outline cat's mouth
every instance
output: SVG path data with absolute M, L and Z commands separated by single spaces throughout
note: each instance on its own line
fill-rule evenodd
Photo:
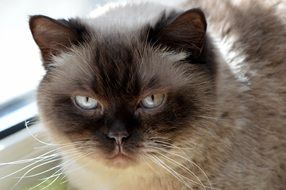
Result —
M 123 168 L 128 166 L 133 163 L 134 163 L 134 160 L 131 155 L 128 154 L 124 149 L 122 145 L 116 145 L 114 151 L 107 157 L 108 163 L 116 167 L 121 167 Z
M 108 165 L 112 165 L 112 166 L 121 168 L 125 168 L 133 164 L 130 164 L 134 162 L 134 159 L 131 158 L 131 157 L 127 155 L 122 153 L 117 153 L 119 154 L 113 155 L 110 157 L 108 157 Z

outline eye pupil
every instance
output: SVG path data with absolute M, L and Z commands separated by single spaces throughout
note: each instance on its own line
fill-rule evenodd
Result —
M 89 110 L 94 109 L 97 107 L 98 103 L 99 102 L 95 99 L 85 96 L 75 96 L 74 100 L 76 105 L 85 110 Z
M 158 107 L 162 104 L 165 98 L 165 95 L 163 94 L 152 94 L 152 95 L 145 97 L 141 102 L 142 107 L 145 108 L 150 109 Z

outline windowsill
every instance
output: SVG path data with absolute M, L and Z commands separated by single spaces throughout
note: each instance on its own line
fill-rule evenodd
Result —
M 33 160 L 41 155 L 50 151 L 51 147 L 43 144 L 37 141 L 34 137 L 46 142 L 47 138 L 45 134 L 40 126 L 33 126 L 28 129 L 24 129 L 14 134 L 9 136 L 4 139 L 0 140 L 0 168 L 1 170 L 0 175 L 1 189 L 10 189 L 17 183 L 21 176 L 25 175 L 25 172 L 29 171 L 27 175 L 36 175 L 33 177 L 23 178 L 19 184 L 18 184 L 16 189 L 28 189 L 32 187 L 36 184 L 43 178 L 52 175 L 54 171 L 47 172 L 43 172 L 48 170 L 58 164 L 58 162 L 55 162 L 47 164 L 43 164 L 38 166 L 40 168 L 36 168 L 35 165 L 30 165 L 37 162 L 37 160 Z M 37 175 L 40 171 L 44 175 Z M 26 160 L 32 160 L 27 162 Z M 30 169 L 34 167 L 34 170 Z
M 1 117 L 0 118 L 0 132 L 6 130 L 11 127 L 16 125 L 24 121 L 37 115 L 38 111 L 37 110 L 37 106 L 35 101 L 34 101 L 20 108 L 5 115 Z

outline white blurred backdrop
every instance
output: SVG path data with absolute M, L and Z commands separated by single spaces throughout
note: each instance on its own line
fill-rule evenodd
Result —
M 45 73 L 41 65 L 40 54 L 38 49 L 31 36 L 28 25 L 29 15 L 41 14 L 55 18 L 66 18 L 78 16 L 85 16 L 97 6 L 105 2 L 104 0 L 0 0 L 0 78 L 0 105 L 3 103 L 34 90 L 37 86 L 41 77 Z

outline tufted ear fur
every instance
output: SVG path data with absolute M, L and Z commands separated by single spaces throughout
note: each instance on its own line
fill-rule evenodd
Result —
M 61 53 L 62 51 L 66 51 L 74 44 L 78 44 L 83 41 L 87 33 L 86 28 L 82 25 L 76 20 L 56 20 L 45 16 L 39 15 L 30 17 L 29 23 L 32 34 L 35 41 L 40 48 L 45 67 L 47 68 L 48 64 L 50 61 L 52 56 Z
M 149 40 L 155 44 L 155 45 L 159 45 L 178 52 L 182 51 L 187 52 L 193 58 L 199 57 L 204 47 L 207 26 L 205 17 L 203 13 L 200 9 L 192 9 L 183 13 L 171 18 L 167 18 L 164 16 L 154 27 L 150 29 L 149 36 Z

